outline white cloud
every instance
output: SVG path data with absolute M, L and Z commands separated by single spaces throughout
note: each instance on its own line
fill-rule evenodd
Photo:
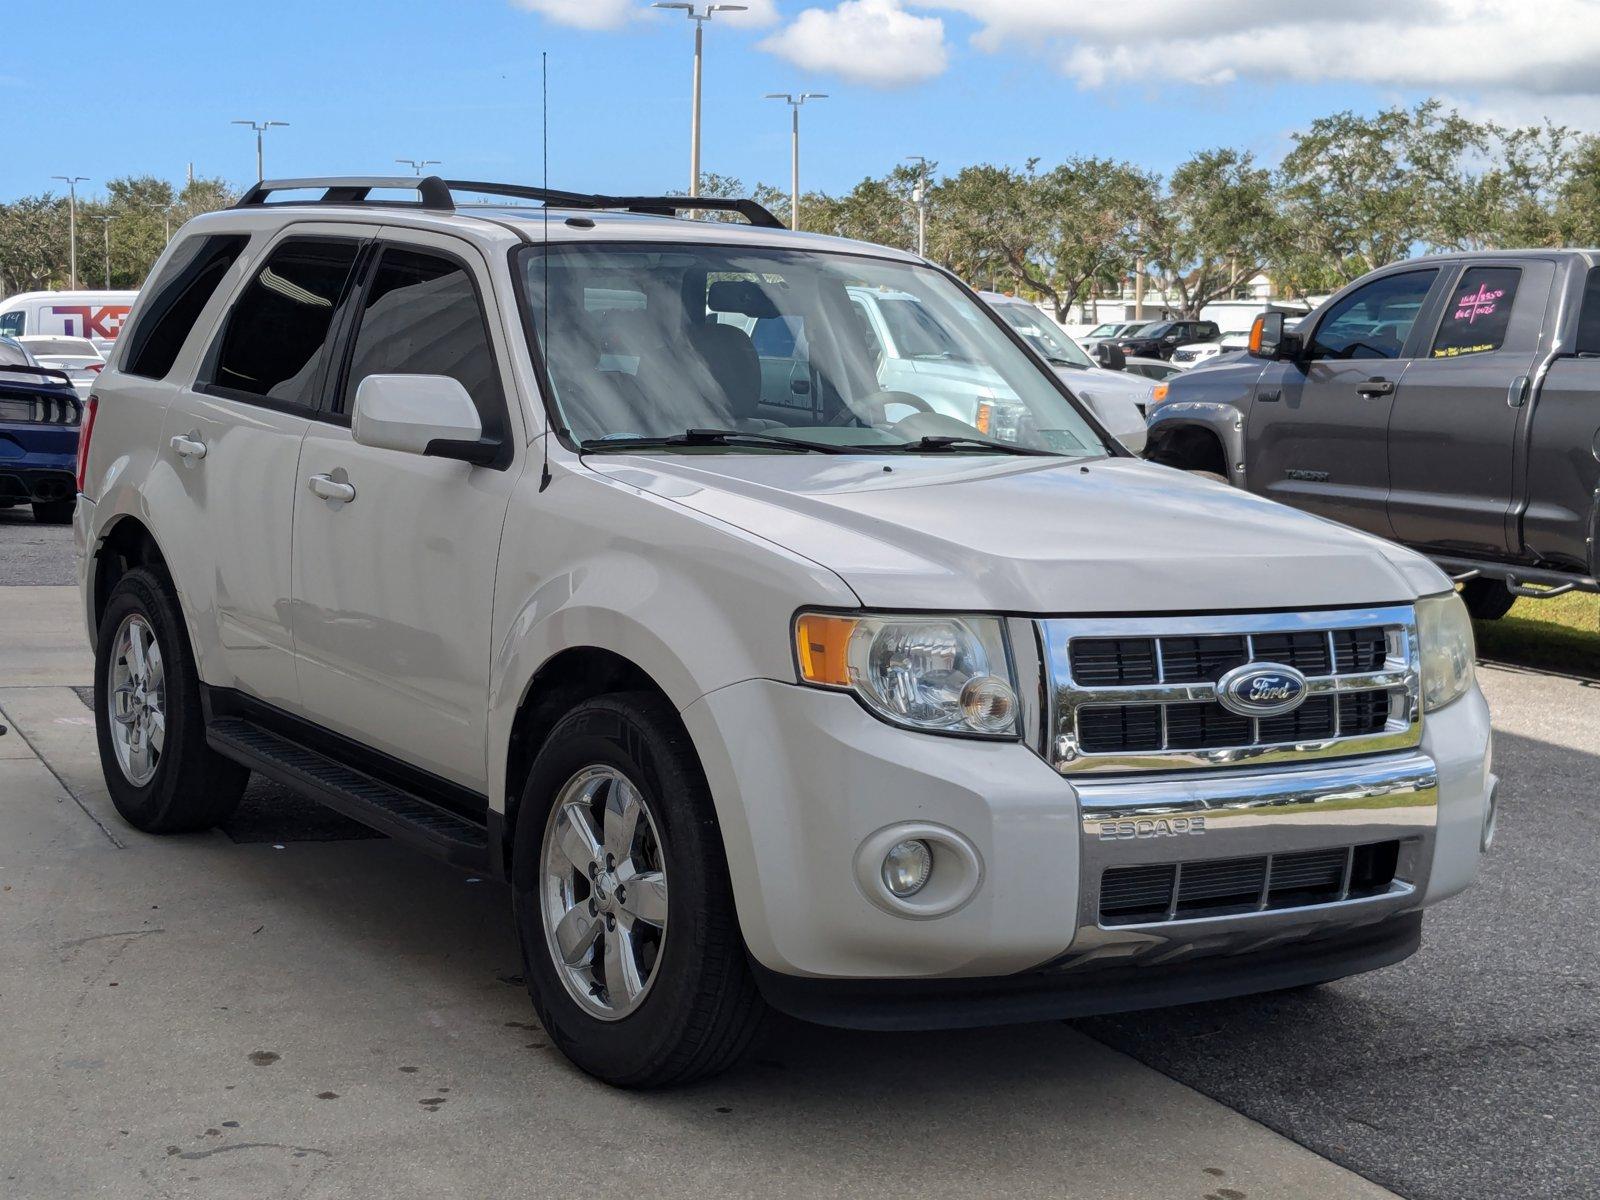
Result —
M 832 9 L 813 8 L 802 11 L 794 21 L 761 42 L 759 46 L 805 70 L 833 74 L 853 82 L 876 87 L 899 87 L 941 75 L 949 64 L 942 19 L 916 15 L 906 12 L 900 0 L 845 0 Z
M 543 16 L 555 23 L 590 30 L 612 30 L 620 28 L 638 16 L 641 6 L 634 0 L 512 0 L 514 6 Z
M 1120 0 L 1116 4 L 1064 2 L 1060 0 L 911 0 L 913 8 L 962 12 L 981 25 L 973 44 L 990 51 L 1009 45 L 1043 49 L 1055 57 L 1063 73 L 1091 89 L 1124 84 L 1219 84 L 1241 79 L 1305 82 L 1356 82 L 1399 89 L 1515 93 L 1558 96 L 1600 94 L 1600 0 L 1348 0 L 1322 12 L 1277 0 Z
M 647 15 L 676 16 L 683 20 L 683 13 L 652 14 L 648 0 L 511 0 L 514 6 L 543 16 L 554 23 L 589 30 L 617 30 Z M 747 28 L 762 28 L 776 23 L 779 18 L 775 0 L 742 0 L 747 11 L 718 13 L 713 19 L 717 25 L 725 24 Z M 695 0 L 703 5 L 708 0 Z

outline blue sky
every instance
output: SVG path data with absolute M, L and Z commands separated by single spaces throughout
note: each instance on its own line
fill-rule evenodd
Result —
M 910 154 L 925 154 L 949 170 L 974 161 L 1056 161 L 1073 154 L 1111 154 L 1163 171 L 1200 147 L 1242 145 L 1270 162 L 1285 150 L 1290 132 L 1318 114 L 1442 94 L 1475 114 L 1600 126 L 1587 81 L 1600 54 L 1596 0 L 1421 0 L 1410 6 L 1355 0 L 1315 25 L 1278 0 L 1123 0 L 1091 10 L 1072 0 L 753 0 L 755 19 L 718 17 L 708 29 L 704 169 L 787 186 L 788 110 L 764 92 L 822 90 L 832 97 L 804 110 L 803 185 L 838 191 Z M 445 175 L 538 182 L 540 167 L 539 55 L 550 52 L 550 183 L 564 188 L 644 192 L 686 185 L 691 25 L 681 14 L 648 14 L 644 0 L 462 0 L 449 4 L 281 1 L 265 6 L 150 0 L 138 4 L 56 0 L 11 7 L 0 81 L 7 149 L 0 157 L 0 200 L 50 188 L 52 174 L 87 174 L 91 193 L 108 177 L 145 172 L 180 181 L 189 161 L 198 173 L 245 182 L 254 176 L 254 137 L 231 118 L 275 118 L 291 124 L 268 132 L 268 175 L 389 172 L 396 157 L 441 158 Z M 1519 13 L 1538 9 L 1539 40 Z M 1548 37 L 1565 20 L 1573 36 Z

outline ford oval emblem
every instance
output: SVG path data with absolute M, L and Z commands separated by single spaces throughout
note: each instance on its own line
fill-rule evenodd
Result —
M 1223 707 L 1236 714 L 1248 717 L 1270 717 L 1291 712 L 1301 705 L 1307 694 L 1307 683 L 1303 674 L 1292 667 L 1273 663 L 1253 663 L 1235 668 L 1222 676 L 1217 685 L 1217 700 Z

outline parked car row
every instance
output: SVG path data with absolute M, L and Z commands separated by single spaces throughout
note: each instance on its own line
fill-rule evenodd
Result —
M 1446 575 L 1416 552 L 1138 457 L 1106 432 L 1101 375 L 1044 323 L 907 252 L 789 230 L 758 204 L 702 197 L 612 197 L 432 178 L 321 180 L 318 201 L 268 202 L 308 180 L 258 183 L 235 208 L 191 220 L 163 255 L 86 407 L 74 524 L 84 621 L 95 650 L 95 727 L 109 798 L 127 823 L 152 834 L 204 829 L 226 819 L 257 772 L 466 870 L 506 881 L 531 1001 L 553 1044 L 595 1077 L 630 1088 L 688 1082 L 734 1063 L 773 1007 L 810 1021 L 874 1030 L 1048 1020 L 1311 985 L 1401 961 L 1419 948 L 1425 909 L 1468 887 L 1495 832 L 1497 786 L 1467 613 Z M 1258 337 L 1252 386 L 1297 361 Z M 749 224 L 676 220 L 689 207 L 741 215 Z M 370 191 L 403 187 L 417 202 L 368 204 Z M 509 201 L 456 207 L 461 190 Z

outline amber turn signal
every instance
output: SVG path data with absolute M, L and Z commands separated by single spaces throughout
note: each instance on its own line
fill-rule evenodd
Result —
M 796 651 L 802 679 L 806 682 L 825 686 L 844 687 L 850 684 L 847 661 L 847 652 L 850 638 L 857 624 L 856 618 L 809 613 L 799 616 L 795 626 Z

